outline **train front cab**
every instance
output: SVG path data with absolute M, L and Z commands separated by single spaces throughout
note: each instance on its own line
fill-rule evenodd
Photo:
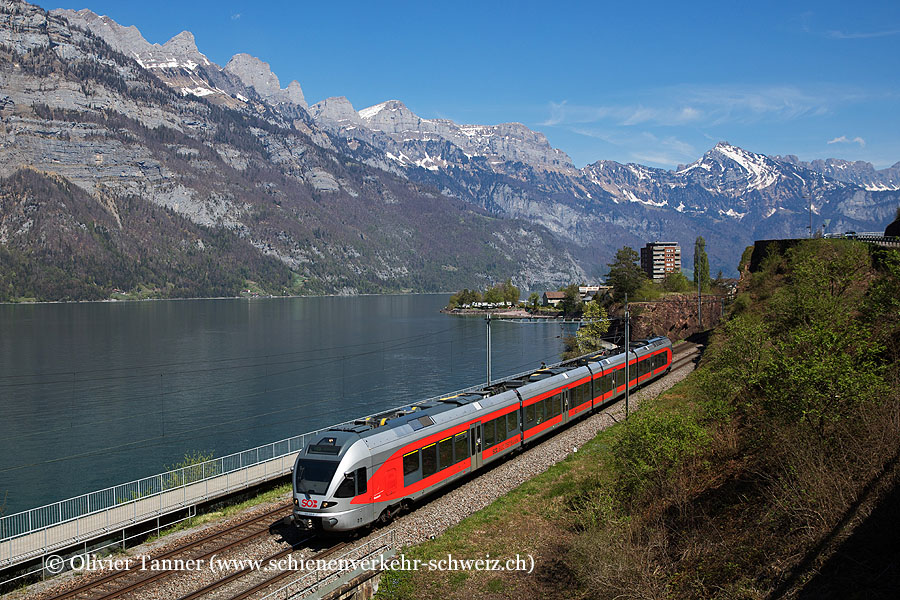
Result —
M 302 529 L 325 531 L 349 531 L 373 521 L 372 508 L 370 503 L 361 504 L 353 503 L 354 498 L 367 494 L 368 480 L 371 469 L 371 457 L 365 444 L 356 434 L 330 430 L 302 449 L 295 463 L 292 480 L 293 490 L 293 519 L 295 524 Z

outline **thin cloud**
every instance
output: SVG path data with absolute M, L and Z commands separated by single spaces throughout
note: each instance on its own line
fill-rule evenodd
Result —
M 889 30 L 870 32 L 845 32 L 837 30 L 831 30 L 826 33 L 827 37 L 834 39 L 866 39 L 900 35 L 900 29 Z
M 659 136 L 647 131 L 637 132 L 631 129 L 624 129 L 607 130 L 584 127 L 576 127 L 571 130 L 577 134 L 601 140 L 611 145 L 628 150 L 631 160 L 638 163 L 672 167 L 681 163 L 694 161 L 699 153 L 694 146 L 674 136 Z
M 828 141 L 827 144 L 848 143 L 856 143 L 861 147 L 865 147 L 866 143 L 864 139 L 858 136 L 850 139 L 843 135 Z
M 236 13 L 231 15 L 230 19 L 234 21 L 239 19 L 242 17 L 242 13 Z
M 719 125 L 730 123 L 750 124 L 765 121 L 787 121 L 810 116 L 821 116 L 833 112 L 835 105 L 860 98 L 860 94 L 838 89 L 805 90 L 792 86 L 762 86 L 709 85 L 705 86 L 676 86 L 640 92 L 634 102 L 601 104 L 596 106 L 576 105 L 566 101 L 549 103 L 549 116 L 541 125 L 548 126 L 573 126 L 589 124 L 630 127 L 640 125 L 667 126 L 671 127 L 696 124 Z

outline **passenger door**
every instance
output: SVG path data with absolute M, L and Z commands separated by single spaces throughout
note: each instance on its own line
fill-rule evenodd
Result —
M 471 425 L 469 430 L 470 450 L 470 454 L 472 458 L 472 469 L 476 469 L 482 467 L 482 425 L 480 421 Z

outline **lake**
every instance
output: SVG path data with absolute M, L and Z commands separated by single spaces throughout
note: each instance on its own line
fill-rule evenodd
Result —
M 157 473 L 195 453 L 224 455 L 485 381 L 485 324 L 482 318 L 459 318 L 438 313 L 448 298 L 447 294 L 339 297 L 201 300 L 0 306 L 0 504 L 8 514 Z M 559 360 L 564 332 L 560 324 L 493 323 L 492 328 L 492 364 L 494 378 Z

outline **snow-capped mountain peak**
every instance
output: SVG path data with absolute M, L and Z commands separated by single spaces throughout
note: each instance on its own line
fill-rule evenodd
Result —
M 727 188 L 734 191 L 764 190 L 778 182 L 782 176 L 778 163 L 764 155 L 751 152 L 723 141 L 718 143 L 699 160 L 675 171 L 676 176 L 704 179 L 714 189 Z

